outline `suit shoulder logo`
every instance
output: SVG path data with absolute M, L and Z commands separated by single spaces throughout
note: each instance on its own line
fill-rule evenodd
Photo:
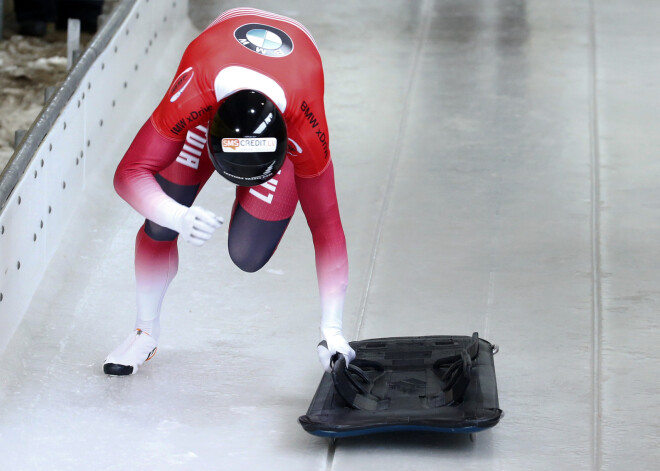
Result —
M 181 73 L 175 80 L 170 90 L 170 102 L 175 102 L 181 95 L 189 84 L 192 79 L 194 75 L 193 67 L 189 67 Z
M 293 42 L 289 36 L 280 29 L 267 25 L 251 23 L 243 25 L 236 29 L 234 33 L 235 39 L 242 45 L 253 52 L 270 57 L 284 57 L 290 54 L 293 50 Z

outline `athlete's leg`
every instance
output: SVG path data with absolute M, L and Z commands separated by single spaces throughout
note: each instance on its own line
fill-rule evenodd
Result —
M 135 263 L 135 270 L 137 294 L 137 311 L 136 328 L 143 330 L 158 339 L 160 331 L 160 314 L 162 302 L 168 287 L 178 271 L 178 233 L 146 219 L 136 238 Z M 214 170 L 208 158 L 202 159 L 196 172 L 192 172 L 184 166 L 176 162 L 155 177 L 166 194 L 185 206 L 191 206 L 197 195 Z
M 177 273 L 179 260 L 177 243 L 178 233 L 147 220 L 137 233 L 135 249 L 135 269 L 137 300 L 137 315 L 135 327 L 151 335 L 157 342 L 160 332 L 160 314 L 162 302 L 170 283 Z M 180 185 L 172 182 L 159 174 L 155 177 L 167 195 L 186 206 L 191 205 L 203 183 L 192 185 Z
M 238 267 L 247 272 L 255 272 L 264 266 L 274 253 L 294 213 L 298 200 L 295 184 L 293 165 L 288 158 L 279 173 L 266 183 L 255 187 L 237 187 L 237 194 L 232 213 L 228 236 L 228 246 L 231 259 Z
M 178 269 L 178 252 L 177 243 L 178 233 L 147 220 L 138 232 L 136 239 L 135 254 L 135 267 L 137 302 L 137 313 L 135 329 L 126 340 L 108 355 L 104 364 L 104 372 L 113 375 L 125 375 L 134 374 L 142 363 L 152 357 L 155 352 L 160 331 L 160 313 L 163 299 L 168 288 Z M 164 192 L 181 204 L 190 206 L 205 183 L 213 172 L 213 168 L 207 155 L 200 150 L 205 148 L 205 134 L 199 127 L 187 133 L 188 152 L 199 151 L 198 158 L 182 151 L 179 159 L 155 177 Z

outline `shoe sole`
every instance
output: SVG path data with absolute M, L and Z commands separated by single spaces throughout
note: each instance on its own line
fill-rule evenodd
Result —
M 113 375 L 120 376 L 129 375 L 133 374 L 133 370 L 134 370 L 132 366 L 116 364 L 112 363 L 107 363 L 103 365 L 103 370 L 105 374 L 109 375 Z
M 124 365 L 112 363 L 105 363 L 103 366 L 103 370 L 105 374 L 110 375 L 121 376 L 130 375 L 138 372 L 136 367 L 134 370 L 133 366 L 128 365 Z M 157 348 L 156 346 L 150 353 L 146 359 L 145 362 L 150 360 L 156 354 Z

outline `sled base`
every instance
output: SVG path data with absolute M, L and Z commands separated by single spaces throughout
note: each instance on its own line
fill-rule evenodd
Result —
M 498 348 L 474 334 L 470 336 L 438 336 L 381 338 L 350 342 L 356 353 L 356 358 L 347 368 L 343 357 L 339 356 L 334 364 L 332 373 L 325 373 L 306 414 L 298 419 L 304 430 L 316 436 L 339 438 L 380 433 L 410 431 L 474 434 L 498 424 L 502 414 L 499 406 L 493 356 Z

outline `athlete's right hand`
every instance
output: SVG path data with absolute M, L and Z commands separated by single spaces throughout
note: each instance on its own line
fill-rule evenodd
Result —
M 222 225 L 224 220 L 211 212 L 198 206 L 193 206 L 180 212 L 175 219 L 175 223 L 176 227 L 174 228 L 186 242 L 190 243 L 196 246 L 200 246 L 210 239 L 214 231 Z
M 356 354 L 342 334 L 341 331 L 335 331 L 331 333 L 322 330 L 323 334 L 323 340 L 317 345 L 317 354 L 322 366 L 326 372 L 331 373 L 333 364 L 332 360 L 335 354 L 340 354 L 344 356 L 346 361 L 346 366 L 355 359 Z

